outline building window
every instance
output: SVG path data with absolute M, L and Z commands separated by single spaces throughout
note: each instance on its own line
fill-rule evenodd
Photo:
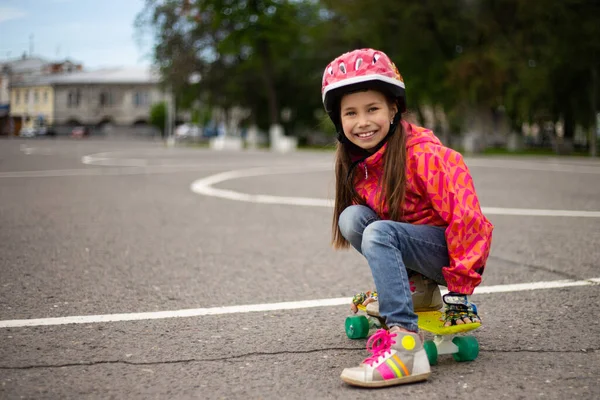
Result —
M 99 103 L 101 107 L 104 107 L 109 106 L 114 104 L 114 100 L 113 97 L 112 92 L 108 91 L 104 91 L 100 93 L 99 99 Z
M 29 100 L 29 90 L 25 90 L 24 95 L 24 103 L 27 104 L 28 104 Z
M 15 93 L 15 104 L 20 104 L 20 90 L 16 90 Z
M 46 91 L 48 90 L 44 91 L 43 97 L 43 101 L 45 105 L 48 101 L 48 91 Z
M 67 101 L 67 106 L 71 108 L 74 108 L 79 107 L 81 100 L 81 90 L 79 89 L 69 90 Z
M 146 91 L 136 91 L 134 94 L 133 102 L 136 107 L 140 107 L 149 105 L 149 93 Z
M 34 104 L 37 104 L 39 101 L 39 94 L 38 90 L 34 90 Z

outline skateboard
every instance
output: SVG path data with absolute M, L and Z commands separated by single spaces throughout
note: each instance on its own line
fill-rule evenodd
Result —
M 471 361 L 475 360 L 479 353 L 479 345 L 477 340 L 474 336 L 468 335 L 460 335 L 474 330 L 480 327 L 482 323 L 474 323 L 444 327 L 443 314 L 441 311 L 425 311 L 421 312 L 417 312 L 419 329 L 433 334 L 433 340 L 427 340 L 423 343 L 431 366 L 437 364 L 438 356 L 447 354 L 451 354 L 457 362 Z M 387 329 L 385 322 L 378 313 L 368 312 L 365 305 L 358 305 L 358 309 L 366 314 L 346 318 L 345 325 L 346 335 L 351 339 L 363 339 L 376 329 Z

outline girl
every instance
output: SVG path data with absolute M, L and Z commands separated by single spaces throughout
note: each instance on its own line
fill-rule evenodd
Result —
M 322 98 L 324 106 L 338 133 L 338 144 L 336 156 L 336 193 L 333 223 L 333 246 L 338 249 L 353 247 L 365 257 L 371 269 L 378 296 L 379 311 L 390 331 L 380 330 L 367 342 L 367 349 L 374 354 L 357 367 L 344 369 L 341 380 L 353 385 L 372 387 L 385 386 L 425 380 L 430 375 L 430 367 L 418 329 L 415 308 L 440 308 L 438 284 L 448 287 L 449 293 L 444 296 L 446 325 L 479 322 L 476 308 L 467 298 L 479 283 L 490 249 L 493 226 L 482 214 L 471 176 L 460 154 L 444 146 L 431 131 L 406 122 L 401 117 L 406 108 L 404 82 L 395 65 L 383 52 L 371 49 L 359 49 L 339 56 L 326 67 L 322 82 Z

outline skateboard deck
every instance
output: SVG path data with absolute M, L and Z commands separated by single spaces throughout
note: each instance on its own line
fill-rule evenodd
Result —
M 482 323 L 475 323 L 456 325 L 446 327 L 444 326 L 443 313 L 440 311 L 425 311 L 421 312 L 417 312 L 419 328 L 435 335 L 450 335 L 472 331 L 480 327 Z M 377 312 L 368 312 L 366 306 L 362 305 L 357 305 L 358 309 L 362 311 L 368 315 L 379 319 L 382 326 L 386 325 Z
M 480 327 L 482 323 L 473 323 L 449 326 L 447 327 L 444 326 L 443 313 L 440 311 L 428 311 L 426 312 L 417 312 L 418 318 L 418 324 L 419 328 L 435 335 L 449 335 L 467 332 L 474 330 Z
M 457 335 L 475 330 L 481 326 L 481 323 L 475 323 L 456 325 L 444 327 L 443 313 L 440 311 L 425 311 L 421 312 L 417 312 L 419 329 L 426 331 L 434 335 L 433 340 L 428 340 L 423 343 L 431 366 L 437 364 L 438 355 L 451 354 L 456 361 L 471 361 L 477 358 L 479 351 L 479 344 L 475 337 L 467 335 Z M 346 322 L 346 334 L 351 339 L 360 339 L 368 336 L 371 329 L 380 327 L 381 328 L 387 329 L 384 319 L 376 312 L 371 311 L 367 312 L 366 306 L 362 305 L 357 305 L 358 309 L 366 314 L 369 318 L 362 316 L 347 317 Z M 374 325 L 372 320 L 375 320 Z

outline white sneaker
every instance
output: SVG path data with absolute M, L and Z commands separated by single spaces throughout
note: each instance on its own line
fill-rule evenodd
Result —
M 400 332 L 392 333 L 380 328 L 367 342 L 367 348 L 373 355 L 365 360 L 357 367 L 344 369 L 341 375 L 342 380 L 351 385 L 365 387 L 382 387 L 428 380 L 430 373 L 430 365 L 421 338 L 418 333 Z

